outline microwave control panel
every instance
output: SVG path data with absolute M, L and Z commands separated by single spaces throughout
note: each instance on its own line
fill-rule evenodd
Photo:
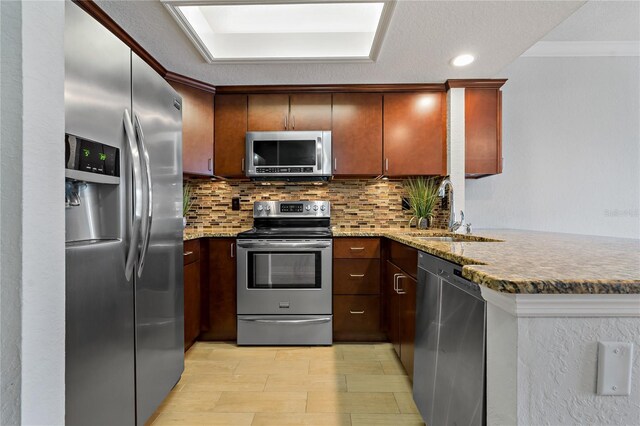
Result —
M 69 169 L 92 173 L 120 177 L 119 162 L 119 149 L 115 147 L 97 142 L 81 138 L 70 134 L 65 134 L 65 167 Z

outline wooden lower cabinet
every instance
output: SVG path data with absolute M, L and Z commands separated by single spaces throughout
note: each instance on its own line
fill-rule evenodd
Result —
M 386 261 L 384 288 L 383 292 L 385 299 L 385 318 L 387 335 L 410 379 L 413 379 L 414 350 L 416 325 L 416 302 L 417 280 L 390 261 Z
M 201 340 L 235 341 L 237 337 L 237 312 L 236 305 L 237 301 L 236 266 L 236 240 L 231 238 L 211 238 L 208 240 L 209 258 L 208 307 L 208 319 L 207 330 L 201 333 Z
M 380 341 L 384 340 L 384 335 L 381 330 L 380 303 L 380 295 L 334 295 L 333 301 L 334 329 L 334 341 Z
M 199 239 L 193 240 L 185 241 L 183 247 L 183 259 L 184 271 L 183 275 L 184 279 L 183 283 L 184 297 L 184 344 L 186 350 L 198 339 L 201 329 L 201 274 L 202 262 L 200 261 L 201 247 L 201 243 Z

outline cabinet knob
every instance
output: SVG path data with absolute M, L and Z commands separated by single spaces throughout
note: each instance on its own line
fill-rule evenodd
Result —
M 241 171 L 244 172 L 245 172 L 245 160 L 243 157 L 241 160 Z
M 209 158 L 208 161 L 208 170 L 211 171 L 212 171 L 213 166 L 212 163 L 212 158 Z

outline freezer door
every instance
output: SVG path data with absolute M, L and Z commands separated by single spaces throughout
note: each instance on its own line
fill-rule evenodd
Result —
M 108 185 L 90 184 L 81 194 L 80 206 L 66 209 L 67 242 L 65 255 L 66 271 L 66 324 L 65 387 L 66 423 L 70 425 L 133 425 L 135 421 L 133 282 L 126 282 L 124 270 L 127 237 L 125 217 L 128 175 L 123 173 L 120 185 Z M 130 49 L 72 2 L 65 2 L 65 132 L 121 148 L 121 152 L 126 153 L 123 114 L 125 108 L 130 108 Z M 90 226 L 101 220 L 113 221 L 106 228 L 114 232 L 107 233 L 111 240 L 90 240 L 85 237 Z M 121 170 L 127 170 L 125 160 L 121 155 Z M 94 215 L 95 212 L 109 212 L 102 215 Z M 98 229 L 105 229 L 105 224 L 101 223 Z M 57 143 L 64 144 L 62 137 Z
M 133 118 L 142 150 L 141 156 L 149 160 L 142 168 L 150 170 L 150 176 L 151 192 L 146 187 L 143 192 L 149 208 L 143 211 L 142 242 L 141 247 L 144 257 L 139 260 L 136 272 L 135 304 L 136 326 L 136 399 L 138 424 L 144 424 L 177 382 L 184 368 L 184 338 L 182 232 L 182 125 L 181 98 L 159 75 L 137 56 L 132 54 L 132 67 Z

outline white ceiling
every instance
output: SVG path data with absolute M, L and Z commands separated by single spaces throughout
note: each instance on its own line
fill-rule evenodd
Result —
M 216 85 L 383 83 L 422 83 L 441 82 L 451 78 L 498 78 L 500 71 L 569 16 L 585 2 L 579 1 L 417 1 L 401 0 L 397 5 L 376 63 L 245 64 L 207 64 L 164 7 L 158 0 L 136 1 L 119 1 L 97 0 L 97 4 L 102 8 L 168 70 Z M 473 64 L 465 68 L 453 68 L 448 61 L 460 53 L 473 53 L 477 59 Z

